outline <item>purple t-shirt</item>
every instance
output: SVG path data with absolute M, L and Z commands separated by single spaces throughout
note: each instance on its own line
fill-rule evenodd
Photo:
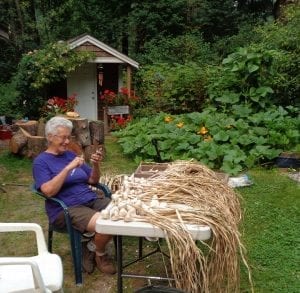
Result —
M 88 187 L 88 179 L 91 173 L 91 167 L 84 163 L 81 167 L 76 168 L 69 172 L 62 187 L 55 197 L 63 201 L 68 206 L 74 206 L 87 203 L 97 198 L 96 194 Z M 76 157 L 76 154 L 70 151 L 66 151 L 60 155 L 56 155 L 45 152 L 42 153 L 35 158 L 33 162 L 33 177 L 35 181 L 35 189 L 40 190 L 41 185 L 52 179 Z M 53 223 L 58 215 L 62 210 L 62 208 L 53 202 L 46 201 L 46 209 L 50 222 Z

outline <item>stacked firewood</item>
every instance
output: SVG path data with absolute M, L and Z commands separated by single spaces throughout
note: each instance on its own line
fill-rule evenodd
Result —
M 45 135 L 45 124 L 43 120 L 38 121 L 34 120 L 30 120 L 28 121 L 22 121 L 16 122 L 13 126 L 13 135 L 9 143 L 9 150 L 14 154 L 30 158 L 35 158 L 40 153 L 46 149 L 47 145 L 47 141 Z M 83 155 L 87 162 L 90 158 L 91 154 L 104 144 L 104 124 L 100 121 L 90 121 L 87 119 L 78 117 L 76 118 L 67 117 L 73 124 L 72 138 L 68 148 L 79 155 Z

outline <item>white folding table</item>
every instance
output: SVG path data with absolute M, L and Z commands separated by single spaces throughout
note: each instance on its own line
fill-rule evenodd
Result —
M 123 257 L 122 240 L 122 236 L 132 236 L 139 237 L 141 241 L 142 237 L 152 237 L 165 238 L 165 232 L 161 229 L 149 223 L 143 222 L 124 222 L 123 220 L 115 221 L 110 220 L 106 220 L 99 218 L 96 223 L 96 232 L 100 233 L 105 234 L 115 235 L 117 240 L 117 287 L 118 293 L 123 293 L 123 277 L 140 278 L 160 280 L 170 280 L 170 278 L 166 278 L 153 276 L 142 276 L 131 274 L 123 273 L 123 269 L 131 264 L 136 262 L 158 251 L 157 250 L 146 255 L 142 256 L 142 242 L 140 241 L 139 251 L 139 255 L 138 259 L 123 266 Z M 192 237 L 195 241 L 198 240 L 202 240 L 202 241 L 210 239 L 211 235 L 211 231 L 210 227 L 206 226 L 201 226 L 190 224 L 186 224 L 186 229 L 190 232 Z

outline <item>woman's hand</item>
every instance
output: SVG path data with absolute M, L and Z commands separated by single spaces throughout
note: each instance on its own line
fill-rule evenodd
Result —
M 74 158 L 65 168 L 69 171 L 70 171 L 76 168 L 81 166 L 84 162 L 84 159 L 82 157 L 78 156 Z
M 103 160 L 103 153 L 102 148 L 99 148 L 95 153 L 91 155 L 91 159 L 90 160 L 92 164 L 97 164 L 101 161 Z
M 90 160 L 92 164 L 92 171 L 90 177 L 88 181 L 90 184 L 94 184 L 99 182 L 100 174 L 99 166 L 99 162 L 102 161 L 103 157 L 103 155 L 102 148 L 99 148 L 95 153 L 91 155 L 91 159 Z
M 58 193 L 62 186 L 66 178 L 71 171 L 71 176 L 74 169 L 79 167 L 84 163 L 84 159 L 81 157 L 77 156 L 64 168 L 57 175 L 47 182 L 42 185 L 41 188 L 42 192 L 47 196 L 51 196 L 50 197 L 54 196 Z

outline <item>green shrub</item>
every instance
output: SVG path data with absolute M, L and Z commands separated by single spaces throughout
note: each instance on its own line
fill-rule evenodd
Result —
M 62 80 L 66 78 L 68 73 L 75 70 L 75 68 L 86 62 L 89 59 L 95 55 L 89 52 L 78 52 L 75 50 L 71 50 L 67 44 L 63 42 L 57 42 L 59 43 L 48 44 L 45 48 L 31 52 L 31 51 L 24 55 L 21 60 L 18 67 L 18 72 L 14 78 L 17 88 L 20 93 L 19 105 L 25 104 L 23 111 L 28 113 L 28 116 L 39 116 L 39 109 L 47 97 L 46 86 L 54 82 Z
M 18 98 L 19 94 L 16 88 L 14 83 L 7 83 L 5 84 L 0 84 L 0 115 L 3 115 L 9 117 L 16 118 L 20 116 L 22 117 L 22 113 L 19 111 L 18 104 Z
M 136 162 L 143 161 L 172 161 L 180 159 L 195 159 L 214 169 L 220 169 L 231 174 L 236 174 L 246 168 L 250 168 L 258 164 L 270 161 L 279 155 L 282 151 L 291 149 L 299 143 L 299 135 L 300 121 L 295 117 L 298 109 L 291 107 L 285 109 L 275 106 L 264 112 L 253 112 L 246 106 L 237 106 L 233 114 L 220 113 L 216 108 L 208 108 L 201 113 L 197 112 L 178 115 L 169 115 L 162 113 L 152 117 L 144 118 L 130 124 L 124 129 L 115 133 L 123 149 L 124 153 L 134 158 Z
M 208 76 L 208 87 L 209 98 L 208 103 L 216 106 L 226 111 L 230 112 L 234 104 L 248 105 L 250 107 L 255 110 L 262 110 L 273 104 L 278 104 L 273 95 L 274 92 L 270 85 L 275 73 L 274 67 L 276 52 L 269 50 L 263 50 L 253 47 L 255 48 L 239 48 L 236 52 L 229 55 L 222 61 L 222 66 L 210 68 Z
M 162 63 L 143 67 L 139 72 L 140 80 L 142 80 L 140 87 L 140 95 L 143 97 L 141 106 L 146 107 L 150 113 L 156 113 L 160 111 L 167 112 L 175 114 L 176 113 L 190 112 L 201 109 L 202 107 L 205 96 L 205 91 L 203 86 L 205 74 L 204 69 L 195 63 L 189 63 L 184 65 L 176 64 L 171 65 L 166 63 Z
M 197 64 L 212 64 L 217 63 L 218 57 L 211 48 L 210 43 L 204 41 L 201 35 L 195 34 L 187 34 L 179 36 L 172 38 L 170 37 L 157 40 L 155 39 L 146 43 L 145 46 L 145 52 L 141 55 L 137 57 L 142 64 L 154 64 L 162 62 L 165 63 L 174 64 L 178 63 L 181 64 L 185 64 L 191 62 L 197 62 Z

